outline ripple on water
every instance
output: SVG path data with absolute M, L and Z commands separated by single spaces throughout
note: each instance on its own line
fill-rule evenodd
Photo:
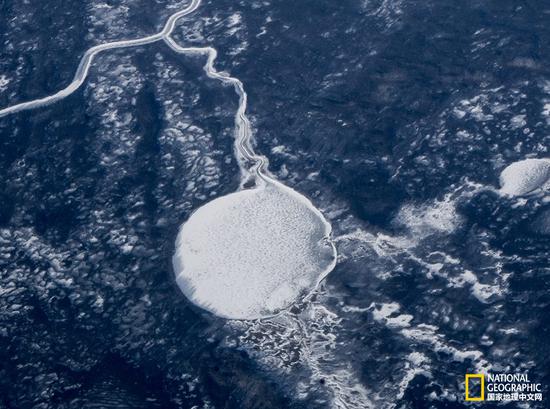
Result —
M 190 301 L 218 316 L 235 319 L 255 319 L 273 315 L 288 307 L 300 298 L 309 294 L 334 267 L 336 258 L 336 250 L 329 238 L 331 227 L 320 212 L 302 195 L 276 181 L 271 181 L 255 189 L 239 191 L 217 199 L 198 209 L 181 228 L 178 235 L 173 263 L 178 285 Z

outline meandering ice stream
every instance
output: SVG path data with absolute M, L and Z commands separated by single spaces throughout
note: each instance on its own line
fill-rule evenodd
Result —
M 96 55 L 107 50 L 139 46 L 163 41 L 176 53 L 204 56 L 206 60 L 204 67 L 207 76 L 234 88 L 239 98 L 239 105 L 235 115 L 235 153 L 241 172 L 241 183 L 238 191 L 216 199 L 200 207 L 182 224 L 176 241 L 173 265 L 177 282 L 184 295 L 196 305 L 218 316 L 233 319 L 257 319 L 275 315 L 312 293 L 336 264 L 336 249 L 331 240 L 331 226 L 318 209 L 304 196 L 278 181 L 268 172 L 268 159 L 255 153 L 252 144 L 252 129 L 246 114 L 247 96 L 242 81 L 214 68 L 217 50 L 212 47 L 181 47 L 171 36 L 179 19 L 195 11 L 201 5 L 201 0 L 193 0 L 186 8 L 171 15 L 160 32 L 141 38 L 117 41 L 94 46 L 86 51 L 70 84 L 54 94 L 33 100 L 16 104 L 0 110 L 0 117 L 52 104 L 72 94 L 84 83 Z

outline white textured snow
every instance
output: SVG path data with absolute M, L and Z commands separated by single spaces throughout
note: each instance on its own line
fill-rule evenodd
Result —
M 550 159 L 545 158 L 541 159 L 528 159 L 512 163 L 502 171 L 500 177 L 501 193 L 514 196 L 527 194 L 539 189 L 544 190 L 550 188 Z
M 333 268 L 336 260 L 336 250 L 328 238 L 331 228 L 319 211 L 302 195 L 276 181 L 269 181 L 263 186 L 254 189 L 240 191 L 217 199 L 199 208 L 179 230 L 173 262 L 178 284 L 187 298 L 197 305 L 221 317 L 236 319 L 255 319 L 273 315 L 286 308 L 302 297 L 308 295 Z

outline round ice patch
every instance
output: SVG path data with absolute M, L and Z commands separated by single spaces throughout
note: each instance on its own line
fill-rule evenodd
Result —
M 329 239 L 331 228 L 320 212 L 303 195 L 273 180 L 262 187 L 237 192 L 217 199 L 198 209 L 181 228 L 178 235 L 173 263 L 178 285 L 187 298 L 200 307 L 222 317 L 236 319 L 255 319 L 273 315 L 290 306 L 297 300 L 309 294 L 334 267 L 336 258 L 336 249 Z

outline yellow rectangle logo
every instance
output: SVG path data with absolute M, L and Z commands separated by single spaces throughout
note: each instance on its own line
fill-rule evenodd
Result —
M 465 379 L 465 400 L 468 401 L 484 401 L 485 399 L 485 381 L 484 374 L 466 374 Z M 481 392 L 480 396 L 475 397 L 471 397 L 469 393 L 470 388 L 469 387 L 469 383 L 470 379 L 479 379 L 481 384 L 480 386 Z

